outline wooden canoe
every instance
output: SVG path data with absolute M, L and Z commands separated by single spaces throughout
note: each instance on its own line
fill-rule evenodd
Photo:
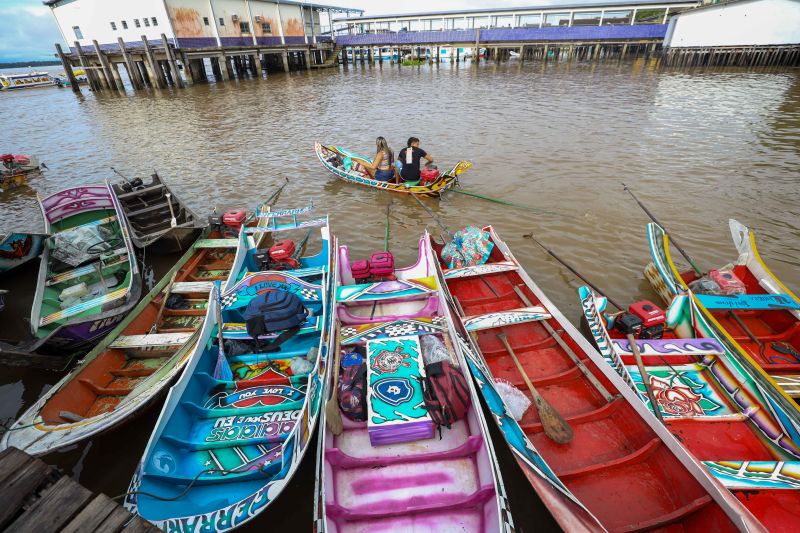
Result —
M 23 414 L 3 437 L 0 448 L 13 446 L 32 455 L 45 454 L 73 444 L 112 428 L 133 416 L 168 386 L 184 367 L 193 349 L 205 316 L 208 297 L 213 281 L 227 279 L 237 248 L 237 239 L 221 239 L 218 228 L 206 232 L 123 321 L 69 373 Z M 182 308 L 171 309 L 164 304 L 168 295 L 179 295 L 185 300 Z
M 51 235 L 43 249 L 31 315 L 31 328 L 34 339 L 23 347 L 26 352 L 42 349 L 66 352 L 95 343 L 117 325 L 139 300 L 142 288 L 140 272 L 124 215 L 111 190 L 110 183 L 105 185 L 70 188 L 41 199 L 40 204 L 45 222 L 45 232 Z M 59 250 L 55 249 L 58 235 L 73 235 L 73 231 L 92 228 L 102 228 L 110 236 L 95 243 L 93 251 L 101 252 L 75 267 L 56 260 Z M 63 291 L 83 284 L 87 286 L 88 293 L 78 301 L 70 304 Z
M 348 182 L 400 193 L 424 196 L 438 196 L 440 192 L 457 185 L 460 174 L 472 167 L 472 163 L 468 161 L 462 161 L 449 170 L 441 174 L 437 180 L 425 186 L 417 185 L 396 184 L 392 182 L 384 182 L 372 179 L 363 166 L 359 161 L 371 161 L 344 148 L 335 146 L 325 146 L 316 141 L 315 146 L 315 152 L 325 168 L 342 180 Z M 354 162 L 346 169 L 345 159 Z
M 697 312 L 687 294 L 675 298 L 667 311 L 668 327 L 662 340 L 636 340 L 664 424 L 703 465 L 736 496 L 769 531 L 793 531 L 800 520 L 800 413 L 792 402 L 784 409 L 781 394 L 775 389 L 761 387 L 748 368 L 731 356 L 723 343 L 705 335 L 702 320 L 696 328 L 693 320 Z M 607 329 L 607 316 L 603 314 L 606 299 L 597 297 L 587 286 L 579 289 L 583 312 L 596 345 L 607 363 L 619 374 L 650 410 L 654 409 L 648 398 L 628 340 L 616 329 Z
M 800 400 L 800 299 L 770 272 L 758 253 L 753 232 L 735 220 L 729 220 L 731 233 L 739 255 L 733 266 L 733 273 L 744 282 L 747 295 L 717 297 L 692 293 L 693 302 L 715 330 L 714 337 L 723 337 L 734 346 L 733 353 L 738 354 L 749 364 L 761 368 L 777 386 L 796 401 Z M 667 305 L 676 294 L 685 293 L 690 283 L 699 277 L 693 270 L 681 272 L 673 262 L 668 235 L 659 225 L 651 223 L 647 225 L 652 262 L 645 270 L 645 275 Z
M 361 345 L 372 357 L 370 367 L 378 370 L 368 373 L 369 421 L 356 422 L 343 415 L 343 432 L 336 436 L 321 422 L 317 469 L 315 532 L 394 531 L 437 531 L 512 532 L 513 524 L 507 506 L 503 484 L 484 417 L 464 359 L 454 340 L 453 323 L 435 275 L 435 268 L 427 237 L 423 236 L 419 244 L 419 259 L 412 267 L 395 269 L 396 281 L 355 284 L 351 274 L 347 246 L 339 246 L 335 311 L 339 339 L 333 346 L 336 351 L 347 352 Z M 416 376 L 422 374 L 419 346 L 428 335 L 443 339 L 452 361 L 457 363 L 467 380 L 471 405 L 465 418 L 441 429 L 441 436 L 430 424 L 416 380 L 396 372 L 406 367 Z M 379 354 L 400 349 L 405 356 L 394 366 Z M 336 395 L 337 385 L 329 379 L 326 396 Z M 402 434 L 398 433 L 397 425 L 402 425 Z
M 732 531 L 761 529 L 757 521 L 720 483 L 711 477 L 646 408 L 627 384 L 617 375 L 529 277 L 494 230 L 487 228 L 494 246 L 488 262 L 480 266 L 449 269 L 442 265 L 441 274 L 456 307 L 463 310 L 461 318 L 477 357 L 471 366 L 493 415 L 526 476 L 560 525 L 567 531 L 639 531 L 655 529 Z M 568 444 L 558 444 L 546 435 L 536 407 L 532 405 L 518 424 L 509 414 L 494 387 L 495 379 L 507 380 L 526 395 L 531 396 L 508 351 L 497 336 L 503 332 L 537 390 L 570 425 L 575 435 Z
M 167 254 L 185 250 L 198 236 L 202 228 L 206 226 L 206 221 L 202 220 L 183 202 L 175 195 L 158 174 L 154 172 L 149 183 L 132 189 L 130 181 L 113 184 L 113 190 L 124 212 L 131 231 L 131 237 L 136 247 L 140 249 L 147 248 L 148 253 Z M 174 217 L 175 224 L 171 223 Z
M 325 218 L 320 219 L 320 249 L 318 253 L 300 258 L 300 269 L 277 272 L 253 272 L 256 232 L 241 231 L 236 259 L 225 285 L 230 288 L 218 299 L 215 285 L 195 349 L 182 375 L 170 392 L 130 486 L 124 506 L 166 531 L 190 531 L 202 522 L 204 531 L 219 532 L 234 529 L 262 513 L 290 482 L 310 444 L 320 409 L 330 338 L 330 293 L 331 239 Z M 306 324 L 276 352 L 226 355 L 225 360 L 233 372 L 233 380 L 216 379 L 213 374 L 219 355 L 217 338 L 220 326 L 225 339 L 248 340 L 242 312 L 253 297 L 270 290 L 287 291 L 297 295 L 311 313 Z M 293 358 L 303 358 L 312 363 L 312 370 L 295 374 L 291 367 Z M 285 231 L 298 228 L 299 224 L 247 229 L 274 233 L 279 230 L 282 239 L 287 237 Z M 216 313 L 221 302 L 222 325 L 218 324 Z

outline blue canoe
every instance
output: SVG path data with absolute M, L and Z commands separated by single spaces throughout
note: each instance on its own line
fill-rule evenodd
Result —
M 264 214 L 258 228 L 245 228 L 240 235 L 234 268 L 221 290 L 218 282 L 211 286 L 212 296 L 195 352 L 177 384 L 171 389 L 143 457 L 132 480 L 124 507 L 167 531 L 226 531 L 244 524 L 268 507 L 290 481 L 308 448 L 322 403 L 322 388 L 330 345 L 330 277 L 333 245 L 326 218 L 300 222 L 296 215 L 309 210 L 289 210 Z M 222 329 L 225 339 L 249 340 L 241 313 L 253 297 L 271 290 L 292 292 L 300 297 L 310 314 L 304 326 L 275 352 L 225 356 L 233 374 L 233 381 L 214 378 L 219 353 L 217 307 L 221 301 Z M 265 232 L 277 232 L 319 226 L 321 249 L 313 256 L 300 258 L 298 270 L 255 272 L 256 243 Z M 313 364 L 313 369 L 293 373 L 291 362 L 300 357 Z M 276 218 L 289 215 L 294 222 L 279 225 Z M 293 237 L 282 233 L 280 239 Z

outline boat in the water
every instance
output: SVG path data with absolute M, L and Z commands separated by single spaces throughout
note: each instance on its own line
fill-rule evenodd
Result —
M 196 239 L 206 222 L 202 220 L 183 202 L 174 194 L 157 173 L 153 173 L 150 183 L 145 183 L 139 178 L 113 184 L 113 191 L 124 212 L 131 231 L 131 237 L 136 247 L 140 249 L 146 248 L 149 253 L 165 254 L 183 251 Z
M 693 270 L 681 271 L 674 263 L 671 253 L 669 237 L 662 227 L 654 223 L 648 224 L 648 238 L 652 261 L 645 270 L 645 276 L 667 305 L 675 295 L 690 292 L 696 306 L 715 332 L 715 336 L 733 345 L 732 354 L 738 354 L 748 364 L 762 369 L 769 377 L 763 376 L 797 401 L 800 397 L 800 298 L 775 277 L 765 264 L 757 251 L 754 234 L 745 226 L 735 220 L 729 220 L 730 230 L 739 255 L 735 262 L 701 276 Z
M 170 390 L 160 416 L 131 484 L 124 506 L 166 531 L 187 531 L 201 524 L 206 531 L 225 531 L 236 528 L 263 512 L 290 482 L 310 444 L 322 402 L 323 384 L 330 345 L 330 276 L 333 240 L 324 217 L 311 221 L 282 224 L 275 218 L 286 213 L 292 216 L 303 210 L 260 212 L 258 218 L 268 222 L 242 231 L 233 268 L 218 298 L 218 284 L 214 287 L 196 345 L 182 376 Z M 248 332 L 243 314 L 251 300 L 270 292 L 296 296 L 307 311 L 306 321 L 274 351 L 263 351 L 286 332 L 271 332 L 254 340 Z M 291 229 L 320 227 L 320 248 L 315 254 L 297 258 L 297 269 L 259 271 L 261 256 L 254 244 L 263 232 L 280 235 L 283 243 Z M 225 367 L 231 374 L 216 371 Z M 224 337 L 222 351 L 218 339 Z
M 420 182 L 395 184 L 394 182 L 385 182 L 373 179 L 364 167 L 363 162 L 372 160 L 356 154 L 344 148 L 335 146 L 325 146 L 316 141 L 315 146 L 315 152 L 325 168 L 341 179 L 347 182 L 378 188 L 394 192 L 426 196 L 437 196 L 442 192 L 458 184 L 458 178 L 460 174 L 472 167 L 472 163 L 468 161 L 461 161 L 449 170 L 441 174 L 432 181 L 424 184 Z
M 315 532 L 395 531 L 442 531 L 509 532 L 514 530 L 492 442 L 467 365 L 456 343 L 454 325 L 438 281 L 426 234 L 420 240 L 416 264 L 383 272 L 381 278 L 355 279 L 347 246 L 339 246 L 335 308 L 338 336 L 333 352 L 342 363 L 327 386 L 328 395 L 341 403 L 340 391 L 346 386 L 344 365 L 359 353 L 368 403 L 361 418 L 343 412 L 341 431 L 337 434 L 322 421 L 317 466 Z M 427 401 L 423 401 L 422 381 L 436 363 L 428 363 L 432 345 L 443 348 L 447 363 L 462 376 L 469 390 L 460 399 L 465 408 L 464 416 L 448 426 L 435 427 Z
M 124 216 L 112 193 L 110 183 L 105 185 L 69 188 L 39 200 L 45 223 L 45 232 L 50 234 L 42 251 L 36 291 L 31 312 L 31 340 L 23 343 L 24 351 L 34 351 L 41 348 L 68 351 L 88 346 L 101 338 L 118 324 L 140 299 L 142 287 L 140 273 Z
M 17 187 L 26 183 L 28 175 L 45 167 L 36 156 L 17 154 L 4 154 L 0 156 L 0 193 L 4 190 Z
M 48 391 L 18 419 L 0 441 L 0 450 L 13 446 L 32 455 L 45 454 L 76 443 L 112 428 L 138 413 L 173 381 L 185 366 L 196 344 L 204 319 L 213 282 L 227 279 L 239 245 L 238 239 L 222 239 L 222 227 L 209 227 L 163 278 L 101 343 L 83 357 L 81 363 Z
M 48 234 L 24 232 L 12 232 L 7 234 L 0 233 L 0 275 L 6 274 L 5 273 L 39 257 L 44 247 L 45 240 L 48 238 Z
M 470 337 L 463 340 L 474 348 L 470 366 L 491 412 L 524 473 L 561 527 L 567 531 L 606 531 L 685 530 L 741 531 L 762 530 L 755 518 L 679 444 L 631 390 L 525 272 L 493 228 L 486 227 L 492 251 L 484 264 L 451 268 L 443 262 L 440 275 Z M 534 401 L 519 421 L 515 420 L 499 388 L 503 380 Z M 559 433 L 548 429 L 555 416 L 566 424 Z M 442 245 L 434 243 L 434 250 L 441 255 Z M 540 416 L 540 407 L 547 413 L 546 420 Z M 530 392 L 534 387 L 541 399 Z
M 0 91 L 30 88 L 36 87 L 49 86 L 54 84 L 54 80 L 49 73 L 42 71 L 32 71 L 27 73 L 12 73 L 0 74 Z
M 579 289 L 583 312 L 596 345 L 610 368 L 614 369 L 650 410 L 657 409 L 666 427 L 706 468 L 734 494 L 769 531 L 794 531 L 800 521 L 800 413 L 793 402 L 786 402 L 775 388 L 760 386 L 747 366 L 740 364 L 723 343 L 705 334 L 707 326 L 688 295 L 677 295 L 665 312 L 649 301 L 637 302 L 621 312 L 607 313 L 607 300 L 584 286 Z M 647 379 L 643 379 L 628 335 L 632 335 Z M 650 383 L 650 393 L 644 386 Z

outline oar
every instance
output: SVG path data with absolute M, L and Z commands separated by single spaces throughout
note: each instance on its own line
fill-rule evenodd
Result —
M 703 272 L 698 268 L 693 260 L 683 249 L 674 238 L 667 230 L 666 228 L 634 194 L 628 186 L 623 183 L 623 189 L 631 195 L 631 196 L 648 216 L 650 219 L 661 227 L 672 242 L 672 243 L 689 263 L 698 275 L 702 277 Z
M 505 200 L 494 198 L 455 188 L 449 188 L 446 192 L 453 192 L 485 200 L 504 205 L 510 206 L 540 214 L 546 214 L 557 215 L 558 213 L 546 210 L 523 205 Z
M 594 291 L 604 297 L 619 310 L 625 310 L 625 308 L 621 306 L 608 296 L 604 295 L 602 291 L 591 282 L 588 280 L 570 265 L 542 243 L 531 233 L 523 235 L 523 238 L 527 238 L 532 240 L 550 255 L 585 283 L 591 287 Z
M 223 329 L 224 324 L 221 310 L 222 305 L 220 296 L 218 292 L 217 297 L 216 316 L 217 314 L 218 338 L 219 345 L 218 354 L 218 359 L 214 371 L 213 377 L 218 380 L 229 381 L 233 379 L 232 371 L 229 364 L 224 350 Z
M 656 401 L 654 393 L 650 382 L 649 375 L 645 368 L 639 349 L 633 334 L 627 334 L 627 339 L 639 370 L 641 378 L 646 390 L 647 395 L 651 404 L 651 409 L 660 422 L 664 423 L 663 417 L 660 411 L 659 405 Z
M 275 201 L 284 188 L 288 185 L 289 181 L 289 180 L 286 176 L 284 183 L 263 203 L 266 204 L 270 204 L 274 199 Z
M 171 217 L 170 224 L 171 228 L 173 228 L 177 227 L 177 223 L 176 219 L 171 202 L 171 193 L 167 192 L 165 196 L 166 196 L 167 202 Z
M 538 391 L 533 385 L 504 334 L 499 332 L 496 337 L 502 342 L 517 368 L 532 395 L 535 404 L 545 433 L 552 440 L 560 444 L 565 444 L 571 441 L 573 437 L 573 430 L 566 421 Z
M 339 345 L 339 337 L 340 327 L 337 320 L 335 332 L 336 338 L 334 342 L 335 351 L 334 354 L 334 371 L 331 389 L 331 396 L 328 400 L 325 406 L 325 418 L 328 429 L 335 435 L 340 435 L 343 430 L 343 423 L 338 402 L 338 386 L 340 370 L 340 358 L 341 348 Z
M 426 206 L 424 204 L 417 196 L 412 194 L 412 195 L 417 202 L 429 215 L 447 234 L 452 241 L 453 238 L 453 234 L 441 220 Z M 479 274 L 481 281 L 488 287 L 495 297 L 500 297 L 496 291 L 488 282 L 483 276 Z

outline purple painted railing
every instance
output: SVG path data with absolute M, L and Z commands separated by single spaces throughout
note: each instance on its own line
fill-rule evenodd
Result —
M 477 36 L 480 43 L 503 42 L 568 41 L 628 40 L 637 39 L 664 39 L 668 25 L 664 24 L 648 24 L 643 25 L 576 26 L 566 27 L 520 28 L 471 30 L 432 31 L 373 34 L 343 35 L 336 38 L 336 43 L 342 46 L 423 44 L 475 42 Z

